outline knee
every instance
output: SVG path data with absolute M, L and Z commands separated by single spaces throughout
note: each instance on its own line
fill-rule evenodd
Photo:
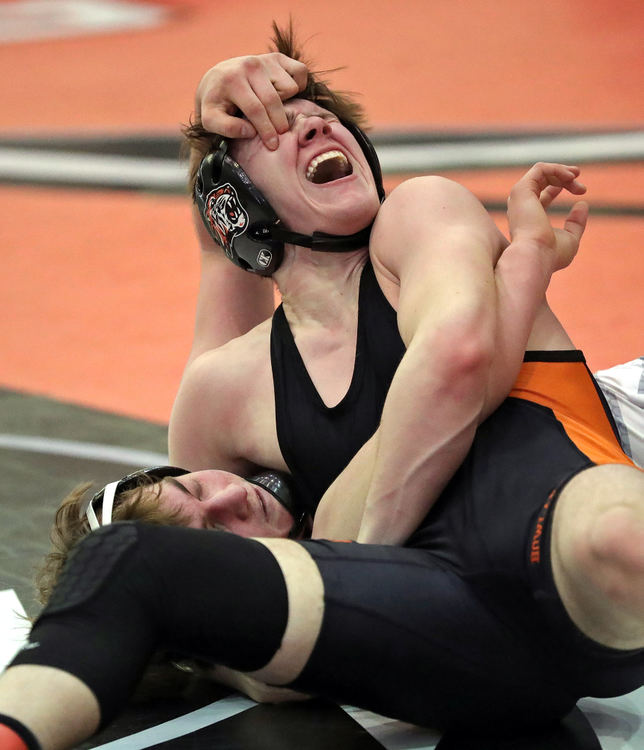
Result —
M 561 536 L 564 540 L 570 566 L 580 572 L 584 579 L 597 588 L 616 606 L 644 612 L 644 473 L 627 466 L 599 466 L 583 474 L 574 490 L 580 501 L 576 510 L 571 507 L 563 517 L 566 523 Z
M 590 573 L 599 578 L 603 585 L 606 595 L 618 605 L 627 606 L 639 598 L 644 609 L 644 520 L 641 513 L 634 505 L 620 503 L 599 512 L 593 520 L 586 544 L 587 548 L 583 557 L 591 567 Z

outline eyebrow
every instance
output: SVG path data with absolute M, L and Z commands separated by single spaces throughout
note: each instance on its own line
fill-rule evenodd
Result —
M 175 487 L 185 494 L 191 496 L 192 494 L 187 487 L 172 477 L 167 477 L 162 481 L 165 481 L 169 484 Z

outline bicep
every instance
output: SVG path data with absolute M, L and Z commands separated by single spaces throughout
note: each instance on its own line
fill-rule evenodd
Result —
M 370 250 L 376 274 L 388 287 L 397 286 L 394 304 L 397 310 L 399 326 L 403 339 L 408 346 L 421 320 L 433 312 L 439 317 L 453 308 L 459 310 L 467 307 L 480 293 L 487 294 L 494 266 L 507 242 L 477 198 L 465 188 L 450 180 L 437 177 L 425 177 L 407 181 L 394 190 L 382 206 L 372 232 Z

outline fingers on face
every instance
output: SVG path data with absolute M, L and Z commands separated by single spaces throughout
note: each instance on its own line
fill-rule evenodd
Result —
M 280 53 L 277 53 L 278 63 L 283 70 L 285 70 L 293 81 L 294 81 L 297 88 L 290 96 L 294 96 L 297 92 L 301 91 L 306 87 L 308 76 L 308 69 L 306 65 L 300 61 L 288 57 Z
M 252 123 L 262 141 L 270 148 L 276 148 L 278 144 L 278 134 L 288 132 L 289 126 L 283 102 L 293 97 L 306 86 L 308 70 L 304 64 L 279 53 L 272 53 L 262 59 L 262 68 L 253 70 L 248 80 L 256 99 L 248 102 L 251 109 L 240 108 Z
M 203 127 L 210 132 L 215 133 L 230 139 L 246 138 L 250 138 L 254 136 L 256 131 L 252 125 L 246 121 L 236 116 L 230 114 L 215 105 L 204 105 L 202 109 L 201 118 Z
M 203 125 L 209 130 L 230 138 L 249 138 L 258 135 L 268 148 L 275 149 L 279 142 L 279 133 L 287 132 L 289 125 L 282 102 L 294 96 L 306 86 L 308 70 L 304 64 L 279 53 L 269 53 L 265 55 L 243 57 L 229 62 L 228 67 L 219 71 L 212 81 L 205 76 L 198 90 L 198 105 Z M 241 111 L 246 119 L 236 117 L 237 111 Z

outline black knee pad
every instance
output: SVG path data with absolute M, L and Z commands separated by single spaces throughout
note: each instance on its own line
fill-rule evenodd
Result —
M 161 649 L 248 671 L 265 666 L 280 645 L 288 615 L 286 590 L 281 571 L 273 555 L 260 543 L 222 532 L 124 522 L 101 528 L 84 539 L 69 558 L 52 598 L 34 625 L 28 644 L 18 653 L 13 663 L 32 663 L 55 667 L 76 675 L 95 693 L 101 708 L 102 725 L 109 721 L 129 698 L 153 653 Z
M 42 613 L 40 619 L 46 616 L 71 610 L 91 600 L 100 590 L 102 586 L 118 573 L 119 565 L 136 546 L 138 539 L 138 528 L 132 523 L 119 523 L 102 527 L 82 540 L 71 552 L 49 601 Z

